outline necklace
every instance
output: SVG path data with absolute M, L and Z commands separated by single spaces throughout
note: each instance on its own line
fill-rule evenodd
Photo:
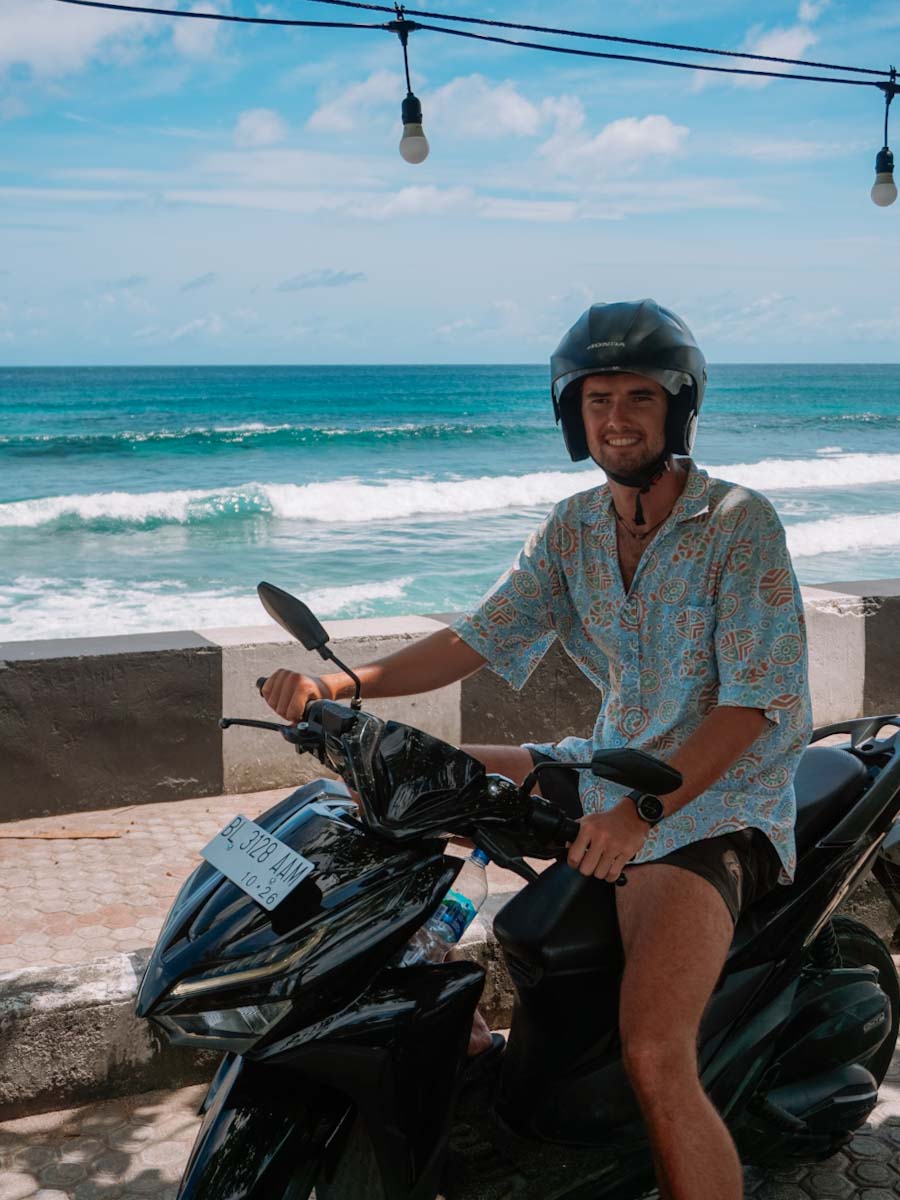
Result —
M 665 521 L 669 514 L 667 514 L 659 521 L 648 529 L 639 533 L 629 528 L 624 519 L 619 513 L 617 509 L 613 506 L 614 513 L 617 521 L 624 531 L 631 537 L 639 542 L 643 542 L 651 536 Z

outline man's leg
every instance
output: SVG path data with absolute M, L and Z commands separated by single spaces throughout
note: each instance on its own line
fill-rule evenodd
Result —
M 471 744 L 460 746 L 463 751 L 483 763 L 488 773 L 502 774 L 520 784 L 532 769 L 533 761 L 531 753 L 519 746 L 476 745 Z
M 620 995 L 620 1025 L 625 1065 L 648 1128 L 660 1189 L 666 1200 L 739 1200 L 743 1193 L 741 1164 L 729 1133 L 702 1088 L 698 1075 L 697 1039 L 700 1020 L 724 964 L 733 934 L 733 921 L 724 900 L 712 884 L 690 871 L 666 864 L 646 864 L 628 869 L 628 885 L 615 890 L 626 963 Z

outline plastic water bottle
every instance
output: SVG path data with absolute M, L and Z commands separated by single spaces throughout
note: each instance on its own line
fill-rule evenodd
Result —
M 486 868 L 490 858 L 477 848 L 465 862 L 454 883 L 435 912 L 410 941 L 401 960 L 401 966 L 425 962 L 442 962 L 451 948 L 457 944 L 483 904 L 488 892 Z

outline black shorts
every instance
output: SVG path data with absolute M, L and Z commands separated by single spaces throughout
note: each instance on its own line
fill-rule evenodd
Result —
M 710 882 L 721 895 L 735 923 L 746 908 L 776 885 L 782 865 L 771 842 L 759 829 L 746 829 L 696 841 L 642 865 L 667 864 L 691 871 Z M 578 772 L 561 763 L 540 772 L 538 790 L 541 795 L 561 807 L 571 819 L 577 819 L 584 815 L 578 790 Z M 534 763 L 556 763 L 555 759 L 530 749 Z

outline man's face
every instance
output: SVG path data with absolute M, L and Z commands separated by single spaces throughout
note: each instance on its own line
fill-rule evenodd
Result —
M 584 377 L 582 384 L 581 409 L 589 452 L 593 460 L 602 468 L 621 474 L 629 474 L 650 465 L 660 457 L 665 447 L 665 424 L 669 397 L 663 387 L 647 377 L 628 373 L 611 373 Z

